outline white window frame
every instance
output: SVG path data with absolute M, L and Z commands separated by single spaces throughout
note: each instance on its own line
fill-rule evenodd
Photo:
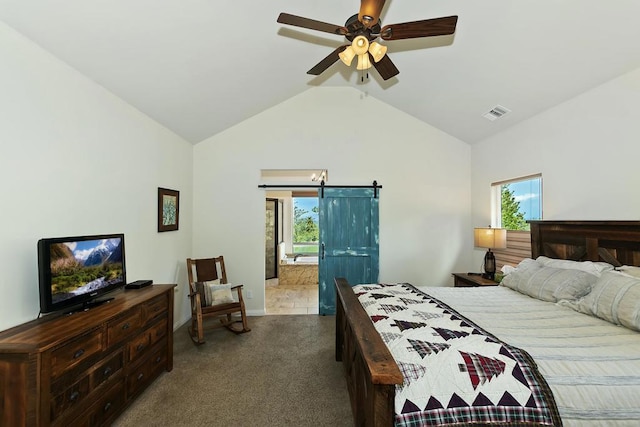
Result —
M 502 199 L 502 187 L 509 184 L 536 179 L 540 179 L 540 219 L 543 219 L 543 189 L 542 174 L 540 173 L 520 177 L 491 183 L 491 227 L 502 228 L 502 217 L 501 213 Z

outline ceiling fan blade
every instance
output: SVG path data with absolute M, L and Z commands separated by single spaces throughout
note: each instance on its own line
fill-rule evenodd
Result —
M 455 32 L 458 16 L 451 16 L 447 17 L 388 25 L 383 27 L 379 36 L 385 40 L 393 40 L 437 36 L 453 34 Z
M 374 66 L 383 79 L 386 80 L 399 74 L 399 71 L 391 60 L 387 54 L 378 62 L 371 60 L 371 61 Z
M 358 16 L 358 20 L 367 28 L 371 28 L 378 23 L 380 15 L 385 3 L 385 0 L 361 0 L 361 5 Z
M 331 53 L 312 68 L 306 73 L 308 74 L 315 75 L 319 75 L 340 59 L 338 55 L 350 45 L 344 45 L 337 48 Z
M 285 13 L 280 13 L 277 22 L 280 23 L 329 33 L 333 34 L 344 35 L 348 33 L 348 31 L 345 27 L 298 16 Z

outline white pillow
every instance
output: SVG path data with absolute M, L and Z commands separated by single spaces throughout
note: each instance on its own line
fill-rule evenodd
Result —
M 501 283 L 504 286 L 508 287 L 521 293 L 544 301 L 555 302 L 563 300 L 577 300 L 590 292 L 593 285 L 596 281 L 598 277 L 580 270 L 563 269 L 559 268 L 545 267 L 535 264 L 527 263 L 524 269 L 519 267 L 513 272 L 505 276 Z
M 607 272 L 602 273 L 601 277 L 596 281 L 591 292 L 576 303 L 570 306 L 580 312 L 596 316 L 615 324 L 621 325 L 640 332 L 640 279 L 628 276 L 615 272 Z
M 220 284 L 209 282 L 205 282 L 206 286 L 209 290 L 211 297 L 210 302 L 211 306 L 235 302 L 231 290 L 232 284 Z
M 503 275 L 506 275 L 516 270 L 516 269 L 517 268 L 510 265 L 506 265 L 505 263 L 501 269 L 501 273 L 502 271 Z
M 205 307 L 207 306 L 218 305 L 228 303 L 235 302 L 231 289 L 233 285 L 229 284 L 220 284 L 220 279 L 215 280 L 195 283 L 197 292 L 201 295 L 201 305 Z
M 539 264 L 534 260 L 530 258 L 525 258 L 518 263 L 516 267 L 509 265 L 504 264 L 501 270 L 504 276 L 505 276 L 517 270 L 523 270 L 529 268 L 538 268 Z
M 623 265 L 625 266 L 617 267 L 616 270 L 628 276 L 633 277 L 640 278 L 640 267 Z
M 607 263 L 603 262 L 581 261 L 577 261 L 556 259 L 549 258 L 545 256 L 539 256 L 535 261 L 543 266 L 556 268 L 581 270 L 599 277 L 603 271 L 611 270 L 615 267 Z
M 520 261 L 516 268 L 519 269 L 526 269 L 532 267 L 538 267 L 541 265 L 535 261 L 537 260 L 534 260 L 530 258 L 524 258 L 524 259 Z

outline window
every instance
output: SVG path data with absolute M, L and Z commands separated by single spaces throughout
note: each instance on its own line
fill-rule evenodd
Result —
M 493 226 L 504 228 L 508 230 L 529 230 L 528 220 L 537 220 L 542 219 L 542 179 L 541 174 L 537 174 L 516 179 L 498 182 L 492 184 L 492 208 Z
M 318 254 L 319 240 L 318 197 L 314 197 L 293 197 L 293 251 L 295 254 L 306 253 Z

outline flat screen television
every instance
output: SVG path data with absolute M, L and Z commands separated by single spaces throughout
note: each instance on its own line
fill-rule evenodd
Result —
M 125 253 L 124 234 L 104 234 L 100 235 L 40 239 L 37 244 L 39 276 L 40 312 L 45 313 L 66 309 L 70 311 L 89 308 L 107 301 L 113 298 L 99 299 L 104 295 L 126 285 Z

